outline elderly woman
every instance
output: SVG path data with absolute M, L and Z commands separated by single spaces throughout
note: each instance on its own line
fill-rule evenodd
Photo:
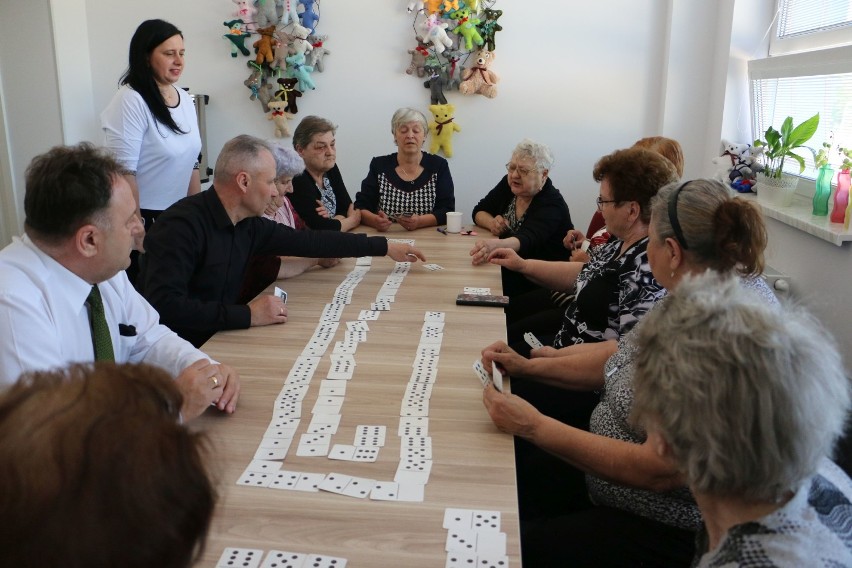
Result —
M 479 226 L 491 232 L 496 238 L 477 241 L 473 251 L 486 247 L 490 250 L 498 248 L 510 248 L 523 257 L 547 260 L 566 260 L 568 255 L 561 242 L 562 235 L 572 227 L 568 206 L 558 189 L 554 187 L 548 175 L 554 160 L 551 150 L 545 145 L 526 139 L 516 146 L 509 161 L 506 165 L 507 173 L 500 181 L 473 209 L 473 220 Z M 474 264 L 481 264 L 486 260 L 479 255 L 474 255 Z
M 573 566 L 687 565 L 692 556 L 694 533 L 700 523 L 697 507 L 676 468 L 647 443 L 644 431 L 630 426 L 628 419 L 632 404 L 634 360 L 637 355 L 636 335 L 642 323 L 622 339 L 612 357 L 605 343 L 587 346 L 578 356 L 523 358 L 496 343 L 481 353 L 486 367 L 495 362 L 513 375 L 533 376 L 570 390 L 601 390 L 600 402 L 592 413 L 588 432 L 568 425 L 542 414 L 522 398 L 487 388 L 484 393 L 484 404 L 496 425 L 570 464 L 570 470 L 559 472 L 557 464 L 539 461 L 534 465 L 558 471 L 552 479 L 531 478 L 528 467 L 518 469 L 521 509 L 542 511 L 538 523 L 527 514 L 524 532 L 524 563 L 533 566 L 562 566 L 569 557 Z M 756 289 L 765 304 L 776 303 L 774 296 L 760 277 L 767 235 L 760 214 L 752 204 L 730 196 L 724 185 L 709 179 L 665 186 L 652 201 L 647 253 L 656 280 L 668 289 L 674 289 L 685 275 L 702 273 L 709 269 L 724 274 L 738 274 L 743 286 Z M 575 471 L 586 473 L 585 487 L 570 486 L 581 480 Z M 550 366 L 547 372 L 540 365 L 545 361 Z M 665 300 L 654 311 L 664 309 Z
M 455 209 L 454 187 L 447 161 L 441 157 L 424 152 L 421 148 L 428 130 L 425 116 L 419 111 L 409 108 L 400 108 L 394 113 L 391 123 L 391 131 L 398 149 L 395 154 L 372 158 L 367 175 L 355 200 L 355 207 L 360 210 L 363 224 L 385 232 L 395 220 L 407 230 L 446 224 L 446 213 Z
M 335 258 L 280 257 L 273 255 L 253 256 L 246 269 L 239 303 L 247 303 L 260 293 L 275 280 L 288 278 L 298 275 L 315 266 L 326 268 L 339 264 L 339 259 Z M 270 144 L 276 163 L 276 174 L 275 183 L 278 193 L 269 203 L 263 217 L 298 230 L 305 229 L 305 224 L 293 208 L 288 197 L 293 191 L 293 178 L 304 170 L 304 161 L 295 151 L 274 143 Z
M 647 442 L 658 454 L 671 459 L 690 487 L 703 517 L 704 527 L 699 537 L 694 566 L 852 566 L 852 481 L 827 458 L 842 431 L 850 404 L 850 384 L 834 341 L 815 319 L 799 309 L 781 312 L 762 305 L 733 280 L 707 275 L 682 283 L 666 302 L 666 309 L 652 312 L 638 333 L 633 418 L 647 429 Z
M 309 229 L 348 231 L 360 225 L 360 212 L 355 209 L 343 181 L 341 173 L 336 163 L 336 149 L 335 140 L 336 126 L 326 119 L 316 116 L 306 116 L 299 124 L 293 134 L 293 146 L 305 163 L 305 171 L 293 178 L 293 189 L 290 199 L 294 209 Z

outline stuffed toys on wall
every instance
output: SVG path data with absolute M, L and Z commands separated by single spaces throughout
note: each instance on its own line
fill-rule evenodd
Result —
M 407 51 L 407 53 L 411 55 L 411 61 L 405 72 L 410 75 L 416 73 L 419 78 L 425 77 L 425 67 L 426 59 L 429 53 L 427 44 L 418 41 L 418 46 L 415 48 Z
M 271 83 L 267 82 L 262 82 L 259 89 L 258 98 L 261 104 L 264 113 L 269 112 L 269 102 L 273 100 L 274 95 L 274 91 L 275 87 Z
M 446 48 L 453 46 L 453 42 L 445 31 L 449 24 L 439 22 L 436 14 L 430 14 L 420 29 L 420 39 L 427 44 L 431 43 L 438 55 L 442 54 Z
M 465 48 L 469 51 L 473 49 L 474 43 L 479 46 L 483 45 L 484 41 L 476 27 L 481 21 L 477 18 L 472 16 L 469 8 L 463 8 L 463 9 L 452 12 L 449 17 L 454 20 L 459 21 L 457 26 L 452 32 L 464 38 Z
M 307 40 L 307 38 L 310 34 L 310 30 L 296 23 L 289 35 L 290 42 L 294 53 L 298 53 L 305 54 L 313 49 L 312 45 Z
M 441 8 L 444 13 L 449 13 L 460 9 L 459 0 L 444 0 Z M 464 6 L 464 2 L 462 2 L 461 6 Z
M 459 89 L 461 93 L 466 95 L 475 94 L 481 94 L 489 98 L 494 98 L 497 94 L 496 83 L 500 81 L 498 75 L 489 69 L 495 57 L 494 53 L 487 50 L 480 50 L 475 54 L 473 66 L 463 71 L 461 83 Z
M 756 180 L 756 174 L 763 170 L 763 166 L 757 162 L 757 157 L 763 152 L 763 148 L 754 148 L 749 144 L 740 144 L 722 140 L 722 155 L 712 160 L 713 164 L 718 168 L 714 178 L 729 185 L 734 189 L 742 193 L 750 192 Z
M 294 118 L 294 116 L 285 110 L 288 106 L 286 101 L 281 100 L 276 101 L 271 101 L 269 104 L 270 111 L 267 117 L 267 120 L 271 120 L 274 125 L 274 136 L 279 138 L 284 137 L 290 137 L 291 135 L 287 122 L 290 119 Z
M 316 71 L 320 72 L 324 71 L 324 56 L 332 53 L 324 45 L 328 39 L 328 35 L 312 35 L 307 38 L 312 47 L 308 60 L 309 65 L 313 66 Z
M 444 56 L 447 60 L 447 64 L 443 66 L 443 73 L 446 80 L 446 90 L 458 90 L 461 82 L 461 66 L 458 64 L 465 52 L 455 49 L 445 51 Z
M 231 0 L 238 6 L 234 14 L 237 18 L 241 19 L 245 22 L 248 32 L 254 32 L 256 28 L 255 17 L 257 10 L 246 0 Z
M 424 7 L 424 1 L 409 1 L 407 9 L 408 13 L 423 11 Z
M 443 3 L 443 0 L 425 0 L 424 4 L 426 11 L 430 14 L 435 14 L 440 11 L 441 7 Z
M 244 21 L 241 19 L 230 20 L 222 23 L 230 30 L 223 37 L 227 39 L 231 42 L 231 57 L 237 57 L 238 50 L 245 56 L 249 56 L 250 52 L 248 48 L 246 48 L 244 44 L 249 35 L 248 33 L 244 31 Z
M 435 119 L 429 123 L 429 128 L 432 139 L 430 145 L 430 153 L 436 154 L 440 149 L 448 159 L 452 156 L 452 136 L 454 132 L 460 132 L 461 128 L 454 122 L 454 117 L 455 107 L 451 104 L 434 104 L 429 106 L 429 109 Z
M 273 42 L 276 41 L 273 36 L 275 29 L 275 25 L 271 25 L 266 27 L 257 29 L 257 33 L 261 36 L 259 40 L 255 41 L 253 45 L 257 54 L 255 61 L 256 65 L 262 65 L 263 63 L 272 64 L 275 58 L 273 50 Z
M 299 80 L 294 77 L 289 77 L 287 78 L 280 78 L 276 81 L 280 84 L 280 89 L 275 94 L 275 99 L 281 100 L 286 102 L 285 110 L 290 113 L 294 114 L 298 114 L 297 98 L 302 96 L 301 92 L 295 88 Z
M 485 43 L 485 48 L 493 52 L 496 48 L 495 37 L 497 32 L 503 30 L 502 26 L 496 22 L 503 14 L 502 10 L 494 10 L 486 7 L 482 14 L 482 21 L 479 27 L 480 34 Z
M 261 68 L 249 60 L 248 65 L 253 68 L 253 69 L 249 77 L 244 81 L 244 85 L 251 90 L 250 99 L 253 101 L 258 99 L 261 80 Z
M 299 20 L 296 8 L 297 6 L 297 0 L 275 0 L 282 7 L 283 11 L 280 20 L 280 25 L 286 25 L 291 22 L 298 22 Z
M 297 53 L 293 55 L 286 57 L 287 67 L 287 77 L 294 77 L 298 79 L 298 89 L 303 92 L 315 89 L 315 84 L 312 79 L 310 74 L 313 70 L 313 67 L 306 64 L 306 59 L 304 53 Z
M 313 34 L 315 30 L 319 17 L 315 11 L 314 7 L 315 3 L 315 0 L 298 0 L 299 3 L 304 9 L 300 17 L 301 25 L 309 29 L 310 33 Z
M 279 18 L 277 11 L 275 0 L 257 0 L 256 3 L 257 9 L 258 27 L 266 27 L 270 25 L 274 26 L 278 24 Z
M 440 66 L 433 66 L 427 65 L 425 68 L 430 77 L 424 82 L 424 87 L 429 88 L 431 92 L 431 102 L 433 105 L 440 104 L 446 104 L 447 100 L 444 94 L 443 89 L 447 81 L 443 75 Z

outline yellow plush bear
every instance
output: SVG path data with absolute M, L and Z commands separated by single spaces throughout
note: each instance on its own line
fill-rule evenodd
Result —
M 461 131 L 461 127 L 454 122 L 454 114 L 455 108 L 453 104 L 437 104 L 429 106 L 429 109 L 435 119 L 429 123 L 429 128 L 432 138 L 429 152 L 435 154 L 441 149 L 447 158 L 452 157 L 452 136 L 454 132 Z

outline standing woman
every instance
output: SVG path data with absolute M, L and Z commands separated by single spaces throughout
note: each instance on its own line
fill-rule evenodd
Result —
M 381 231 L 386 231 L 395 220 L 407 230 L 446 224 L 446 213 L 455 209 L 454 186 L 447 161 L 441 157 L 421 151 L 428 127 L 425 117 L 420 111 L 410 108 L 400 108 L 393 115 L 391 125 L 395 143 L 398 149 L 396 153 L 371 159 L 368 175 L 362 182 L 361 190 L 356 196 L 355 207 L 361 210 L 362 223 Z
M 130 42 L 128 68 L 120 80 L 121 87 L 101 115 L 102 127 L 105 133 L 106 145 L 129 172 L 125 177 L 133 190 L 139 214 L 147 231 L 162 211 L 183 197 L 200 192 L 198 165 L 201 143 L 194 104 L 188 94 L 174 85 L 181 77 L 184 65 L 184 43 L 181 31 L 173 25 L 162 20 L 148 20 L 139 25 Z M 138 252 L 133 251 L 128 276 L 134 283 L 138 268 Z M 135 248 L 143 252 L 141 239 Z

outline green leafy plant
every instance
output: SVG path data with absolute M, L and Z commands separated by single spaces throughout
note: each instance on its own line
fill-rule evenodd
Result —
M 792 117 L 787 117 L 782 124 L 779 131 L 771 126 L 765 131 L 765 140 L 755 140 L 753 145 L 764 149 L 763 153 L 765 164 L 764 175 L 772 178 L 781 179 L 785 160 L 789 158 L 796 161 L 800 167 L 800 173 L 804 171 L 805 167 L 804 159 L 793 151 L 802 147 L 815 133 L 819 124 L 819 113 L 794 127 Z
M 844 148 L 839 146 L 838 151 L 843 157 L 842 162 L 840 166 L 840 171 L 849 171 L 852 167 L 852 149 Z

